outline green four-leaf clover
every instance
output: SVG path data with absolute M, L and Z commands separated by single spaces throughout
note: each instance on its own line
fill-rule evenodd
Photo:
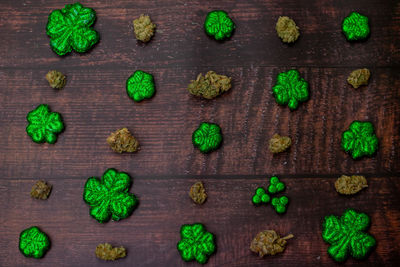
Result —
M 331 245 L 328 249 L 328 254 L 336 261 L 341 262 L 347 259 L 349 254 L 356 259 L 362 259 L 368 256 L 372 249 L 376 244 L 375 239 L 370 235 L 364 232 L 368 229 L 370 222 L 369 216 L 364 213 L 358 213 L 351 209 L 347 209 L 340 218 L 333 215 L 326 216 L 324 222 L 323 222 L 322 237 L 324 241 Z
M 298 106 L 300 102 L 304 102 L 309 99 L 308 82 L 301 78 L 299 72 L 294 69 L 285 72 L 279 73 L 277 77 L 277 83 L 272 87 L 272 91 L 276 101 L 280 105 L 286 105 L 286 103 L 291 110 L 295 110 Z
M 219 10 L 215 10 L 208 13 L 204 23 L 204 26 L 206 34 L 213 37 L 217 40 L 222 40 L 231 36 L 235 28 L 235 24 L 225 11 Z
M 101 180 L 95 177 L 88 178 L 84 188 L 83 199 L 90 207 L 90 215 L 101 223 L 107 222 L 111 218 L 116 221 L 126 218 L 131 215 L 138 203 L 138 201 L 134 194 L 128 192 L 131 183 L 131 179 L 129 175 L 123 172 L 118 172 L 114 169 L 108 169 L 103 175 Z
M 151 74 L 144 72 L 140 70 L 137 70 L 127 79 L 126 84 L 126 89 L 128 96 L 134 100 L 135 102 L 139 102 L 143 100 L 143 99 L 147 99 L 151 98 L 154 94 L 155 92 L 155 88 L 153 76 Z
M 200 124 L 200 126 L 193 132 L 192 137 L 192 142 L 194 146 L 198 148 L 201 152 L 206 153 L 208 153 L 217 149 L 221 145 L 222 141 L 222 137 L 221 128 L 216 124 L 204 122 Z
M 41 104 L 35 109 L 29 112 L 27 115 L 28 126 L 26 127 L 26 131 L 33 141 L 37 143 L 41 143 L 46 142 L 50 144 L 54 144 L 57 139 L 57 134 L 63 131 L 64 126 L 61 115 L 56 112 L 50 112 L 49 106 L 45 104 Z
M 37 227 L 33 226 L 22 231 L 19 238 L 19 248 L 22 254 L 27 257 L 32 257 L 37 259 L 42 258 L 50 247 L 50 241 L 47 235 L 43 232 Z
M 202 264 L 206 263 L 209 257 L 214 253 L 216 248 L 213 234 L 206 231 L 204 226 L 200 223 L 196 223 L 191 225 L 189 224 L 182 225 L 180 230 L 181 240 L 177 243 L 177 248 L 180 253 L 183 260 L 188 261 L 196 260 L 198 262 Z
M 353 159 L 357 159 L 366 156 L 371 156 L 375 153 L 378 148 L 379 141 L 374 132 L 374 128 L 372 122 L 353 121 L 347 131 L 343 132 L 342 136 L 341 145 L 342 149 L 351 155 Z
M 55 10 L 49 15 L 46 30 L 47 34 L 50 38 L 50 45 L 54 52 L 61 56 L 69 53 L 73 50 L 80 53 L 86 52 L 95 44 L 99 41 L 99 34 L 91 27 L 96 18 L 96 14 L 93 9 L 84 7 L 78 2 L 71 4 L 67 4 L 62 10 Z

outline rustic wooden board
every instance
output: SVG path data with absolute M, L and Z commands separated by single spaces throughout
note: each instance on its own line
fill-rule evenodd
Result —
M 95 27 L 101 35 L 101 41 L 90 53 L 83 55 L 73 54 L 60 58 L 50 50 L 44 28 L 51 10 L 63 7 L 64 1 L 7 1 L 0 4 L 0 193 L 0 266 L 37 266 L 38 261 L 24 258 L 18 251 L 18 234 L 26 227 L 36 224 L 48 233 L 52 241 L 52 250 L 39 262 L 41 266 L 94 266 L 107 264 L 96 259 L 93 251 L 100 241 L 124 245 L 128 250 L 128 257 L 116 263 L 121 266 L 185 266 L 176 250 L 180 224 L 200 221 L 217 236 L 218 253 L 209 260 L 209 266 L 293 266 L 332 265 L 320 235 L 323 216 L 330 214 L 340 215 L 348 207 L 367 212 L 372 218 L 371 232 L 378 240 L 376 251 L 360 264 L 393 266 L 400 264 L 400 145 L 400 4 L 396 1 L 309 1 L 303 0 L 265 1 L 122 1 L 85 1 L 81 3 L 95 9 L 98 17 Z M 91 218 L 82 199 L 83 185 L 88 177 L 101 175 L 110 166 L 129 173 L 134 177 L 133 192 L 139 196 L 140 204 L 130 219 L 100 225 Z M 63 115 L 66 128 L 55 145 L 34 144 L 25 133 L 26 114 L 40 103 L 46 103 Z M 376 157 L 354 161 L 340 149 L 340 135 L 355 119 L 373 121 L 380 144 Z M 296 67 L 310 84 L 311 99 L 293 112 L 276 104 L 270 92 L 277 73 Z M 268 207 L 254 208 L 249 201 L 254 190 L 273 174 L 279 174 L 288 185 L 287 193 L 292 201 L 286 215 L 278 216 Z M 190 80 L 210 69 L 233 77 L 233 90 L 214 100 L 206 101 L 194 98 L 187 93 L 186 88 Z M 281 256 L 259 259 L 248 250 L 250 240 L 260 231 L 267 228 L 277 229 L 280 234 L 293 233 L 296 237 Z M 215 8 L 227 10 L 238 27 L 232 39 L 219 44 L 205 36 L 202 26 L 206 13 Z M 191 145 L 191 134 L 202 120 L 220 123 L 225 140 L 220 150 L 204 156 Z M 151 72 L 156 80 L 156 96 L 152 99 L 138 104 L 129 99 L 125 92 L 125 81 L 136 68 Z M 354 9 L 370 17 L 372 35 L 365 43 L 349 44 L 339 29 L 341 20 Z M 141 142 L 142 151 L 132 155 L 117 155 L 112 152 L 104 141 L 110 132 L 127 126 Z M 338 196 L 333 187 L 334 181 L 340 174 L 366 174 L 370 184 L 368 189 L 353 197 Z M 158 27 L 155 38 L 147 45 L 138 44 L 133 37 L 131 21 L 142 13 L 149 13 Z M 291 16 L 300 27 L 302 35 L 295 45 L 288 46 L 281 43 L 274 30 L 276 19 L 281 15 Z M 288 152 L 273 157 L 267 150 L 268 139 L 275 133 L 292 136 L 293 146 Z M 369 67 L 372 73 L 369 86 L 354 90 L 346 82 L 347 76 L 354 68 Z M 48 201 L 34 201 L 29 196 L 30 187 L 38 178 L 48 180 L 55 187 Z M 204 206 L 196 207 L 187 196 L 190 185 L 197 180 L 204 180 L 210 197 Z M 68 76 L 67 86 L 62 92 L 50 89 L 44 77 L 49 69 L 58 69 Z M 359 263 L 351 259 L 345 263 L 349 265 Z

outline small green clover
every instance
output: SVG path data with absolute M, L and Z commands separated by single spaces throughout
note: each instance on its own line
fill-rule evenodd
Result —
M 180 230 L 181 240 L 177 243 L 177 248 L 180 253 L 183 260 L 188 261 L 196 260 L 198 262 L 202 264 L 206 263 L 209 257 L 215 252 L 216 248 L 213 234 L 206 231 L 204 226 L 200 223 L 196 223 L 191 225 L 189 224 L 182 225 Z
M 217 40 L 222 40 L 231 36 L 235 28 L 235 24 L 225 11 L 219 10 L 215 10 L 208 13 L 204 23 L 204 26 L 206 34 L 213 37 Z
M 270 178 L 270 184 L 268 188 L 268 192 L 272 194 L 278 193 L 284 191 L 285 189 L 285 184 L 282 182 L 280 182 L 279 178 L 275 176 L 274 176 Z
M 272 87 L 272 91 L 276 101 L 280 105 L 285 105 L 287 104 L 291 111 L 297 109 L 299 102 L 304 102 L 309 99 L 308 82 L 301 78 L 299 72 L 294 69 L 286 72 L 279 73 L 277 77 L 277 83 Z
M 350 126 L 349 129 L 342 134 L 341 146 L 343 150 L 351 155 L 353 159 L 357 159 L 366 156 L 371 156 L 377 151 L 378 147 L 378 139 L 375 134 L 373 124 L 370 122 L 353 121 Z
M 365 39 L 369 36 L 370 32 L 369 22 L 368 21 L 368 17 L 362 15 L 356 12 L 352 12 L 349 16 L 344 19 L 342 23 L 342 30 L 348 41 L 356 41 Z
M 370 217 L 364 213 L 358 213 L 351 209 L 347 209 L 340 218 L 333 215 L 326 216 L 323 223 L 322 237 L 325 242 L 331 245 L 328 249 L 328 253 L 336 262 L 343 262 L 348 258 L 349 254 L 356 259 L 365 259 L 376 245 L 376 240 L 370 235 L 364 232 L 367 230 L 370 224 Z
M 107 169 L 101 180 L 95 177 L 88 178 L 84 188 L 83 197 L 84 201 L 90 206 L 90 215 L 101 223 L 107 222 L 111 218 L 116 221 L 129 217 L 137 205 L 138 201 L 134 194 L 128 192 L 131 183 L 131 177 L 127 174 L 123 172 L 118 172 L 114 169 Z
M 68 54 L 73 50 L 80 53 L 86 52 L 99 41 L 99 34 L 91 27 L 96 19 L 96 14 L 93 9 L 84 7 L 78 2 L 71 4 L 67 4 L 63 9 L 52 11 L 48 18 L 48 22 L 46 28 L 47 35 L 50 37 L 50 45 L 54 52 L 60 56 Z
M 126 84 L 126 89 L 128 96 L 136 102 L 140 102 L 144 99 L 148 99 L 152 97 L 153 96 L 155 92 L 155 88 L 153 76 L 151 74 L 144 72 L 140 70 L 137 70 L 127 79 Z
M 268 195 L 263 187 L 258 187 L 255 192 L 255 193 L 252 198 L 252 203 L 255 205 L 267 204 L 270 200 L 270 196 Z
M 192 141 L 193 145 L 199 149 L 202 153 L 208 153 L 217 149 L 221 145 L 222 141 L 222 137 L 221 128 L 216 124 L 204 122 L 200 124 L 200 126 L 193 132 L 192 137 Z
M 286 212 L 286 207 L 289 202 L 289 201 L 288 197 L 284 196 L 280 196 L 282 197 L 276 197 L 272 198 L 271 203 L 277 213 L 282 214 Z
M 28 126 L 26 127 L 26 131 L 33 141 L 37 143 L 42 143 L 46 142 L 50 144 L 54 144 L 57 139 L 57 134 L 62 132 L 64 130 L 64 126 L 61 115 L 56 112 L 51 112 L 47 104 L 41 104 L 35 109 L 29 112 L 27 115 Z
M 37 227 L 33 226 L 22 231 L 19 238 L 19 248 L 22 254 L 27 257 L 32 257 L 38 259 L 43 257 L 50 248 L 50 241 L 47 235 L 43 232 Z

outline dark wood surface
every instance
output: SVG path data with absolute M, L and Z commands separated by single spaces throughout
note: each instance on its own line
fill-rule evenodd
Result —
M 367 260 L 359 262 L 350 258 L 344 265 L 394 266 L 400 263 L 400 29 L 400 5 L 399 1 L 363 0 L 310 1 L 304 0 L 266 1 L 128 1 L 118 0 L 81 1 L 84 5 L 94 8 L 98 14 L 95 29 L 101 34 L 101 40 L 90 53 L 82 55 L 74 53 L 62 58 L 51 52 L 45 30 L 48 14 L 54 9 L 62 8 L 66 1 L 42 1 L 2 0 L 0 7 L 0 266 L 101 266 L 108 264 L 97 259 L 94 254 L 96 244 L 103 242 L 126 246 L 129 256 L 111 265 L 126 266 L 185 266 L 176 249 L 181 223 L 201 222 L 216 235 L 218 251 L 209 261 L 208 266 L 287 266 L 336 265 L 326 254 L 327 245 L 321 239 L 321 224 L 324 216 L 330 214 L 340 215 L 347 207 L 368 213 L 372 219 L 370 231 L 378 241 L 377 247 Z M 130 173 L 134 180 L 131 190 L 140 200 L 140 204 L 131 217 L 122 221 L 99 224 L 89 216 L 88 207 L 82 200 L 83 185 L 89 176 L 100 176 L 109 167 Z M 55 145 L 33 143 L 25 132 L 26 114 L 40 103 L 46 103 L 63 115 L 66 128 Z M 375 157 L 354 161 L 340 149 L 340 135 L 355 119 L 373 121 L 380 142 L 379 151 Z M 311 99 L 293 112 L 276 104 L 271 94 L 276 75 L 292 67 L 297 68 L 310 84 Z M 265 184 L 272 174 L 278 174 L 286 184 L 291 203 L 286 214 L 280 217 L 269 207 L 254 208 L 250 200 L 255 188 Z M 194 98 L 186 90 L 187 84 L 200 73 L 211 70 L 233 77 L 233 89 L 215 100 L 207 101 Z M 21 230 L 36 224 L 50 235 L 53 247 L 41 261 L 23 257 L 18 250 L 18 237 Z M 275 229 L 281 234 L 295 234 L 282 255 L 260 259 L 249 251 L 250 240 L 263 229 Z M 217 43 L 204 35 L 202 24 L 208 11 L 222 8 L 230 14 L 237 26 L 234 36 L 227 42 Z M 201 121 L 217 122 L 223 128 L 224 145 L 216 152 L 204 156 L 191 145 L 191 134 Z M 136 104 L 126 96 L 125 81 L 137 68 L 154 74 L 157 92 L 153 99 Z M 354 9 L 370 17 L 372 35 L 366 42 L 349 44 L 341 33 L 340 21 Z M 112 153 L 105 141 L 109 133 L 121 127 L 128 127 L 140 141 L 142 150 L 138 154 L 122 155 Z M 333 183 L 340 174 L 366 174 L 370 187 L 354 196 L 344 197 L 336 194 Z M 291 16 L 300 27 L 301 37 L 293 46 L 283 45 L 273 28 L 279 15 Z M 132 20 L 142 13 L 150 14 L 157 27 L 156 36 L 146 45 L 137 43 L 133 35 Z M 267 151 L 268 140 L 275 133 L 292 136 L 293 146 L 288 152 L 273 156 Z M 345 81 L 351 69 L 368 67 L 372 74 L 369 86 L 354 90 Z M 45 179 L 54 186 L 48 201 L 32 200 L 28 193 L 36 179 Z M 187 195 L 191 184 L 199 179 L 205 183 L 209 198 L 203 206 L 195 206 Z M 61 91 L 51 90 L 43 76 L 51 69 L 60 70 L 68 76 L 67 86 Z

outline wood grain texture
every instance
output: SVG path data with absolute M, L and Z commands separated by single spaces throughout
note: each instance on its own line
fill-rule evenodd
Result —
M 108 264 L 95 259 L 94 248 L 102 241 L 128 248 L 128 257 L 115 263 L 119 266 L 185 266 L 176 249 L 180 225 L 184 223 L 203 222 L 210 231 L 216 234 L 218 250 L 207 266 L 290 266 L 333 265 L 320 235 L 323 216 L 330 214 L 340 215 L 347 207 L 368 213 L 372 219 L 371 233 L 378 239 L 378 247 L 362 265 L 395 266 L 400 263 L 400 145 L 400 3 L 396 1 L 297 0 L 201 1 L 133 1 L 115 0 L 81 1 L 84 5 L 95 8 L 97 15 L 96 28 L 102 39 L 88 54 L 59 57 L 51 51 L 45 29 L 48 13 L 65 5 L 65 1 L 34 1 L 4 0 L 0 5 L 0 195 L 0 266 L 58 266 L 101 266 Z M 138 195 L 141 204 L 131 217 L 118 223 L 99 224 L 92 219 L 82 199 L 83 185 L 89 176 L 100 176 L 109 166 L 130 173 L 134 178 L 132 192 Z M 25 133 L 26 114 L 40 103 L 46 103 L 63 116 L 67 128 L 55 145 L 34 144 Z M 375 157 L 354 161 L 340 149 L 340 136 L 353 120 L 368 120 L 374 123 L 380 144 Z M 296 67 L 310 84 L 311 99 L 292 112 L 276 104 L 271 92 L 277 73 Z M 254 189 L 266 183 L 266 178 L 276 173 L 288 184 L 287 194 L 292 199 L 287 214 L 279 216 L 269 207 L 254 208 L 249 201 Z M 210 101 L 194 98 L 185 90 L 190 80 L 210 69 L 233 78 L 233 88 L 222 96 Z M 276 229 L 280 234 L 292 233 L 297 237 L 290 241 L 284 254 L 262 260 L 248 250 L 252 237 L 265 228 Z M 53 246 L 45 258 L 39 261 L 25 258 L 18 252 L 18 236 L 21 230 L 32 225 L 38 225 L 49 234 Z M 213 9 L 225 9 L 235 21 L 237 28 L 231 40 L 221 43 L 213 41 L 204 34 L 202 26 L 206 13 Z M 204 156 L 191 145 L 191 134 L 202 121 L 217 122 L 222 128 L 224 137 L 223 146 L 217 151 Z M 135 103 L 126 96 L 125 81 L 137 68 L 154 74 L 157 94 L 151 100 Z M 348 43 L 341 32 L 340 21 L 354 9 L 366 15 L 371 19 L 371 37 L 364 43 Z M 111 132 L 122 127 L 128 127 L 141 144 L 141 152 L 130 155 L 120 155 L 112 152 L 104 140 Z M 338 196 L 333 187 L 334 180 L 342 174 L 357 174 L 367 175 L 371 187 L 352 197 Z M 301 37 L 294 45 L 288 46 L 281 43 L 273 28 L 279 15 L 291 16 L 300 27 Z M 157 25 L 156 35 L 148 45 L 137 43 L 133 35 L 132 20 L 142 13 L 149 14 Z M 54 190 L 48 201 L 31 200 L 28 193 L 34 181 L 40 178 L 52 182 Z M 267 151 L 268 140 L 275 133 L 291 136 L 293 145 L 288 152 L 273 156 Z M 354 90 L 345 79 L 354 68 L 368 67 L 372 74 L 369 86 Z M 209 198 L 204 206 L 199 207 L 192 204 L 187 194 L 192 183 L 200 179 L 205 182 Z M 43 76 L 51 69 L 58 69 L 68 76 L 67 86 L 61 91 L 51 90 Z M 359 264 L 351 258 L 345 265 Z

